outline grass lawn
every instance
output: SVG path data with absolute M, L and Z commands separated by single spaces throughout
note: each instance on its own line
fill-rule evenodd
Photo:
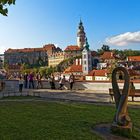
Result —
M 53 102 L 40 101 L 24 102 L 10 102 L 4 101 L 0 103 L 0 140 L 98 140 L 102 139 L 91 131 L 91 127 L 99 123 L 111 123 L 114 115 L 114 107 L 108 106 L 101 106 L 90 104 L 71 103 L 57 102 L 59 103 Z M 130 108 L 129 112 L 133 122 L 134 126 L 140 128 L 140 109 L 134 109 Z M 135 134 L 136 140 L 140 140 L 140 134 L 139 133 Z

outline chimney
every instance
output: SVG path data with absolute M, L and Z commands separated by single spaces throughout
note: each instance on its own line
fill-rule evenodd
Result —
M 111 57 L 113 57 L 113 53 L 111 51 Z
M 78 59 L 76 59 L 76 65 L 78 65 Z
M 78 65 L 82 65 L 82 62 L 81 57 L 79 61 L 81 63 Z

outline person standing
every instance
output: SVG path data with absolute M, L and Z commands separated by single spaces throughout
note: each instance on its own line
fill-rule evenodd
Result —
M 24 75 L 24 88 L 27 88 L 28 86 L 28 74 L 26 72 Z
M 66 80 L 64 75 L 63 77 L 60 77 L 59 83 L 60 87 L 57 89 L 61 89 L 61 91 L 64 86 Z
M 132 95 L 132 101 L 134 101 L 135 88 L 134 83 L 132 82 L 130 82 L 130 87 L 129 85 L 130 90 L 129 91 L 129 95 Z
M 38 90 L 39 86 L 42 88 L 43 88 L 42 81 L 41 82 L 42 76 L 40 73 L 41 72 L 39 72 L 36 77 L 37 81 L 37 88 Z
M 72 90 L 74 82 L 75 82 L 75 78 L 73 74 L 74 73 L 72 73 L 69 78 L 70 88 L 70 90 Z
M 50 82 L 51 89 L 55 89 L 55 78 L 53 74 L 52 73 L 49 80 Z
M 34 78 L 34 74 L 31 72 L 28 77 L 29 79 L 29 90 L 31 88 L 31 84 L 33 89 L 34 89 L 34 80 L 33 82 Z
M 20 75 L 19 80 L 19 92 L 22 93 L 24 81 L 22 77 Z

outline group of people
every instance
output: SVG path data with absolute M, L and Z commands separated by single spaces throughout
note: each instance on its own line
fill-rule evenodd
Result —
M 36 86 L 37 90 L 39 88 L 43 88 L 42 80 L 42 76 L 40 72 L 38 72 L 35 76 L 34 73 L 30 72 L 32 73 L 27 74 L 29 73 L 25 73 L 23 76 L 19 76 L 19 92 L 23 92 L 22 91 L 24 85 L 24 88 L 30 88 L 28 89 L 33 88 L 34 90 L 35 86 L 34 81 L 35 78 L 37 82 Z M 61 89 L 65 88 L 65 84 L 67 80 L 66 79 L 64 74 L 63 76 L 59 76 L 58 80 L 59 84 L 59 85 L 58 89 L 63 90 Z M 55 82 L 56 84 L 56 81 L 54 75 L 52 74 L 49 78 L 48 76 L 48 80 L 50 84 L 51 89 L 56 89 Z M 73 73 L 69 76 L 69 77 L 68 81 L 70 85 L 70 90 L 72 90 L 74 82 L 75 82 L 75 79 Z
M 30 88 L 28 89 L 33 88 L 34 89 L 35 88 L 34 83 L 34 79 L 38 80 L 37 81 L 37 87 L 38 89 L 40 85 L 40 88 L 43 88 L 42 81 L 41 82 L 42 76 L 39 71 L 36 75 L 36 76 L 32 73 L 29 74 L 25 73 L 23 77 L 24 77 L 24 87 L 26 88 Z
M 38 87 L 43 88 L 42 81 L 41 82 L 42 76 L 40 73 L 40 72 L 36 74 L 36 78 L 35 76 L 32 72 L 29 74 L 25 73 L 23 76 L 19 76 L 19 92 L 23 92 L 22 91 L 24 85 L 24 88 L 30 88 L 28 89 L 33 88 L 34 90 L 35 86 L 34 81 L 35 77 L 37 81 L 37 85 L 36 88 L 40 88 Z
M 63 90 L 61 89 L 65 88 L 65 84 L 67 80 L 66 79 L 64 74 L 63 76 L 59 76 L 58 79 L 59 85 L 58 89 Z M 49 81 L 50 83 L 51 89 L 56 89 L 55 84 L 55 78 L 53 74 L 49 77 Z M 72 90 L 74 82 L 75 82 L 75 79 L 73 73 L 69 76 L 69 77 L 68 81 L 70 85 L 70 90 Z

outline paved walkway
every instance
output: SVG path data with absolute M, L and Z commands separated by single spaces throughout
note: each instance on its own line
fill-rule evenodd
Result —
M 76 90 L 78 91 L 74 90 L 70 91 L 71 90 L 58 90 L 42 89 L 37 89 L 39 90 L 35 89 L 37 90 L 31 90 L 33 91 L 29 94 L 33 94 L 34 93 L 35 95 L 39 95 L 41 97 L 53 99 L 63 99 L 67 100 L 80 101 L 95 102 L 102 102 L 109 103 L 111 100 L 110 95 L 107 93 L 100 93 L 97 91 L 81 90 Z M 135 98 L 135 101 L 140 101 L 140 98 L 136 97 L 138 98 Z M 129 97 L 129 101 L 132 101 L 131 97 Z
M 24 88 L 22 95 L 41 96 L 39 97 L 42 97 L 44 99 L 54 100 L 58 100 L 73 101 L 85 102 L 94 103 L 110 103 L 111 99 L 108 93 L 98 93 L 97 91 L 81 90 L 76 90 L 78 91 L 74 90 L 70 91 L 71 90 L 59 90 L 43 89 L 27 89 L 25 90 Z M 12 96 L 16 95 L 17 96 L 21 94 L 19 92 L 11 93 L 13 92 L 7 93 L 5 91 L 4 95 L 5 94 L 4 96 Z M 135 101 L 137 102 L 130 102 L 130 104 L 135 104 L 140 105 L 140 98 L 138 97 L 139 98 L 135 98 Z M 129 96 L 129 101 L 132 101 L 130 97 Z
M 30 91 L 29 90 L 29 95 L 34 94 L 35 96 L 39 95 L 41 97 L 49 99 L 53 99 L 58 100 L 56 99 L 67 100 L 76 101 L 95 102 L 107 102 L 107 104 L 110 100 L 110 96 L 108 94 L 104 93 L 97 93 L 93 91 L 89 91 L 81 90 L 77 91 L 73 90 L 72 91 L 68 90 L 59 90 L 43 89 L 39 89 L 37 90 L 38 89 Z

